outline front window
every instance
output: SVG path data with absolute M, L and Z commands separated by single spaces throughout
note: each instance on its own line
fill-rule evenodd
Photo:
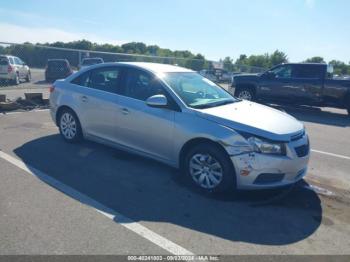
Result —
M 161 94 L 165 95 L 164 89 L 158 81 L 151 75 L 143 71 L 135 69 L 128 69 L 128 76 L 126 82 L 126 87 L 122 94 L 129 97 L 143 101 L 152 96 Z
M 237 101 L 234 97 L 217 85 L 208 79 L 197 73 L 191 72 L 177 72 L 175 73 L 166 73 L 162 78 L 182 100 L 187 106 L 194 108 L 208 108 L 222 105 L 236 102 Z
M 275 68 L 269 71 L 272 72 L 273 72 L 277 79 L 278 78 L 291 78 L 292 72 L 292 67 L 289 65 L 283 65 L 285 66 L 280 66 Z

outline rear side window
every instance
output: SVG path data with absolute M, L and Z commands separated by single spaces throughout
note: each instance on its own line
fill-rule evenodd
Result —
M 14 60 L 11 56 L 9 59 L 10 64 L 13 65 L 14 64 Z
M 82 74 L 72 80 L 72 83 L 75 84 L 95 89 L 112 93 L 117 93 L 119 87 L 120 73 L 120 69 L 116 67 L 111 67 L 107 68 L 100 68 L 89 71 Z
M 297 65 L 294 72 L 294 77 L 299 78 L 318 79 L 322 78 L 323 74 L 323 70 L 322 66 L 314 65 Z
M 71 81 L 71 83 L 82 86 L 89 87 L 90 79 L 90 71 L 88 72 L 86 72 L 80 75 Z

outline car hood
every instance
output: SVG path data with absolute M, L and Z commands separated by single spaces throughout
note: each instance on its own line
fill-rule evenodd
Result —
M 289 141 L 293 135 L 300 133 L 304 128 L 303 124 L 288 114 L 273 108 L 249 101 L 244 100 L 238 102 L 226 105 L 206 109 L 196 110 L 199 116 L 238 131 L 249 133 L 258 136 L 277 141 Z
M 260 78 L 258 77 L 262 74 L 237 74 L 239 75 L 235 75 L 232 77 L 236 80 L 254 80 L 258 78 Z

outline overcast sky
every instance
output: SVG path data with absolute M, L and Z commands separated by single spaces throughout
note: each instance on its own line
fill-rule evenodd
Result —
M 174 0 L 170 1 L 156 0 L 106 0 L 102 1 L 84 0 L 64 0 L 56 1 L 34 0 L 1 1 L 0 12 L 0 41 L 13 42 L 46 42 L 79 40 L 83 38 L 94 42 L 120 44 L 133 41 L 138 41 L 158 45 L 165 48 L 184 50 L 188 49 L 195 53 L 201 53 L 210 59 L 216 60 L 229 55 L 235 59 L 241 54 L 262 54 L 266 52 L 273 52 L 276 48 L 287 53 L 290 61 L 298 62 L 313 56 L 323 56 L 326 60 L 337 59 L 348 63 L 350 59 L 350 1 L 346 0 L 245 0 L 240 1 L 230 0 Z

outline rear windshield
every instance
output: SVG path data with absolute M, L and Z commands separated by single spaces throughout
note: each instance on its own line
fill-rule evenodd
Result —
M 91 65 L 96 64 L 103 63 L 102 59 L 95 58 L 97 59 L 87 59 L 83 60 L 82 65 Z
M 9 63 L 7 58 L 5 57 L 0 57 L 0 65 L 8 65 Z
M 54 61 L 48 61 L 48 66 L 53 67 L 67 67 L 67 61 L 61 60 L 56 60 Z

